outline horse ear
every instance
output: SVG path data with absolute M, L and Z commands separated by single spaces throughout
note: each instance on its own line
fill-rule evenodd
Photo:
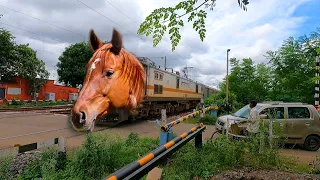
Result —
M 112 43 L 112 47 L 111 50 L 114 54 L 118 55 L 122 47 L 122 37 L 119 31 L 115 29 L 113 29 L 113 33 L 111 43 Z
M 93 50 L 94 51 L 95 51 L 101 47 L 102 45 L 103 47 L 103 44 L 99 38 L 98 38 L 93 29 L 90 29 L 90 33 L 89 34 L 91 47 Z

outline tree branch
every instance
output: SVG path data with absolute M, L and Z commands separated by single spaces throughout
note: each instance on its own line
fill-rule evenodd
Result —
M 198 9 L 202 6 L 207 2 L 210 0 L 205 0 L 205 2 L 204 2 L 197 7 L 191 11 L 184 14 L 178 16 L 177 18 L 180 18 Z M 163 23 L 170 21 L 170 19 L 167 20 L 160 22 Z

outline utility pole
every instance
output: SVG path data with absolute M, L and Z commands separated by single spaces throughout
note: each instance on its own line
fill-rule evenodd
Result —
M 228 55 L 230 50 L 231 49 L 227 49 L 227 70 L 226 85 L 226 103 L 228 107 L 229 102 L 228 101 L 228 71 L 229 67 L 228 69 L 229 63 Z
M 164 57 L 165 65 L 165 72 L 167 68 L 166 63 L 166 56 Z

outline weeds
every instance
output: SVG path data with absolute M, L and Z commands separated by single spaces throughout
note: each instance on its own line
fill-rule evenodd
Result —
M 274 145 L 270 146 L 267 131 L 264 126 L 260 126 L 262 133 L 250 138 L 250 140 L 231 140 L 222 135 L 213 142 L 209 140 L 203 144 L 203 148 L 199 150 L 194 147 L 194 140 L 188 143 L 171 156 L 163 168 L 163 178 L 173 180 L 193 179 L 195 177 L 209 178 L 227 169 L 245 167 L 289 170 L 299 172 L 311 172 L 311 169 L 305 166 L 300 166 L 289 158 L 285 158 L 280 156 L 277 149 L 280 146 Z M 107 176 L 128 164 L 138 159 L 154 149 L 158 147 L 159 139 L 139 138 L 137 134 L 130 134 L 126 140 L 100 131 L 94 134 L 87 134 L 84 142 L 81 148 L 76 149 L 68 153 L 65 167 L 60 166 L 58 160 L 56 150 L 47 150 L 43 152 L 38 159 L 30 163 L 24 171 L 15 179 L 47 179 L 51 180 L 60 179 L 70 179 L 74 180 L 89 179 L 100 179 Z M 1 174 L 7 170 L 10 160 L 0 166 L 1 178 L 8 179 L 8 174 Z
M 38 160 L 30 163 L 24 171 L 20 175 L 18 179 L 33 179 L 37 178 L 50 179 L 100 179 L 130 163 L 136 160 L 145 154 L 158 146 L 158 139 L 139 138 L 136 134 L 130 134 L 127 139 L 121 139 L 102 132 L 98 133 L 86 135 L 84 143 L 82 147 L 74 150 L 69 155 L 68 153 L 66 166 L 64 169 L 57 169 L 57 155 L 56 151 L 44 151 Z
M 215 117 L 209 114 L 205 114 L 205 116 L 201 119 L 200 115 L 199 117 L 198 115 L 197 117 L 185 120 L 184 122 L 190 124 L 195 124 L 199 122 L 201 122 L 206 125 L 214 125 L 216 123 L 217 117 Z
M 10 168 L 11 162 L 12 164 L 13 156 L 11 155 L 7 155 L 9 156 L 0 156 L 0 180 L 7 180 L 11 179 Z

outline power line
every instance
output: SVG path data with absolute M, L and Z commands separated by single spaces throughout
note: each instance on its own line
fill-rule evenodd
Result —
M 64 28 L 51 23 L 35 17 L 31 16 L 16 10 L 10 8 L 2 5 L 0 5 L 2 7 L 8 9 L 17 13 L 20 13 L 21 14 L 37 20 L 48 24 L 55 27 L 62 29 L 71 33 L 73 33 L 83 37 L 85 41 L 85 36 L 81 34 L 75 32 Z
M 57 55 L 61 55 L 61 54 L 54 52 L 48 51 L 41 49 L 39 49 L 28 46 L 29 47 L 35 51 L 40 51 L 49 53 Z M 25 35 L 14 32 L 14 35 L 17 35 L 25 37 L 29 37 L 30 36 L 25 36 Z M 1 47 L 7 47 L 5 46 L 0 46 Z M 42 41 L 43 43 L 43 40 L 39 40 Z
M 12 31 L 9 32 L 13 33 L 11 34 L 18 35 L 31 38 L 41 41 L 42 41 L 43 44 L 43 42 L 50 43 L 51 43 L 48 39 L 46 42 L 46 40 L 35 38 L 37 37 L 30 35 L 31 36 L 27 36 L 23 34 Z
M 0 24 L 3 24 L 11 27 L 25 31 L 36 35 L 41 36 L 45 38 L 46 38 L 56 41 L 58 41 L 64 43 L 66 42 L 60 40 L 48 37 L 44 36 L 34 32 L 20 28 L 3 22 L 0 22 Z
M 123 12 L 111 3 L 107 0 L 106 0 L 107 2 L 108 3 L 120 12 L 129 19 L 133 22 L 137 24 L 137 23 L 128 16 Z
M 139 36 L 138 36 L 134 33 L 124 27 L 117 23 L 112 20 L 106 16 L 102 14 L 86 4 L 79 0 L 76 0 L 88 8 L 100 15 L 112 22 L 117 25 L 129 32 L 135 36 L 136 36 L 140 39 L 146 42 L 148 42 L 142 38 Z M 157 47 L 154 47 L 160 50 L 162 52 L 164 51 L 162 50 Z
M 120 12 L 133 22 L 138 25 L 140 25 L 138 23 L 133 20 L 127 15 L 122 11 L 107 0 L 106 0 L 108 3 Z M 175 52 L 175 53 L 183 59 L 187 59 L 183 57 L 179 54 Z M 172 58 L 175 60 L 177 59 Z M 181 62 L 182 61 L 178 60 L 179 61 Z

